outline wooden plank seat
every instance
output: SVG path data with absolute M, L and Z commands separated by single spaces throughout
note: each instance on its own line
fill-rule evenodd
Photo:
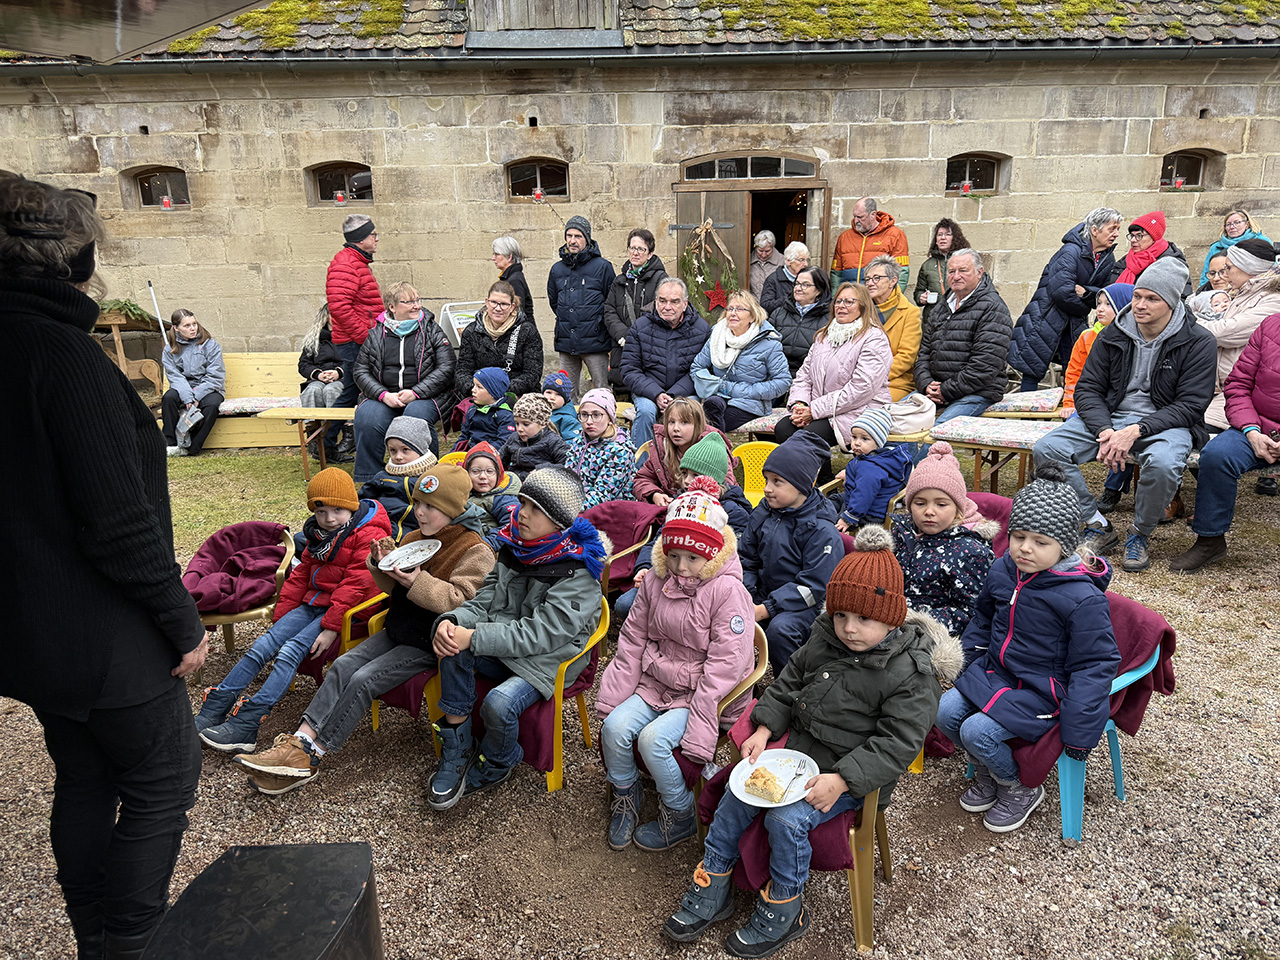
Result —
M 297 407 L 299 400 L 301 379 L 297 369 L 298 354 L 281 352 L 224 353 L 226 369 L 225 399 L 219 409 L 219 416 L 204 444 L 206 449 L 290 446 L 295 442 L 297 431 L 284 420 L 259 419 L 255 414 L 274 408 Z

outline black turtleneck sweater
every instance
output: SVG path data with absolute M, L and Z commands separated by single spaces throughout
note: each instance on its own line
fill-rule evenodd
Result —
M 193 599 L 183 586 L 174 555 L 164 442 L 152 415 L 123 375 L 88 334 L 98 316 L 97 304 L 65 282 L 1 277 L 0 282 L 0 401 L 13 458 L 1 473 L 0 490 L 10 542 L 0 566 L 8 603 L 0 636 L 0 692 L 45 711 L 83 719 L 91 709 L 130 706 L 154 698 L 179 681 L 170 674 L 182 655 L 197 647 L 204 633 Z

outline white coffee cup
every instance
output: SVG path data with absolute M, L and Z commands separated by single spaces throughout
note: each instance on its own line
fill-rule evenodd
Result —
M 926 302 L 930 304 L 938 303 L 939 298 L 939 293 L 934 291 L 926 291 Z

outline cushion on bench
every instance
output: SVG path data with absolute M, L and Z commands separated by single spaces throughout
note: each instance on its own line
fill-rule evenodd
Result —
M 1039 439 L 1061 425 L 1053 421 L 1034 421 L 961 416 L 934 426 L 931 433 L 935 440 L 1017 450 L 1030 450 Z
M 987 413 L 1012 412 L 1052 412 L 1058 409 L 1064 393 L 1063 388 L 1057 387 L 1023 393 L 1017 392 L 1007 394 L 999 401 L 987 408 Z
M 255 414 L 268 409 L 289 407 L 298 405 L 299 401 L 297 397 L 250 396 L 229 398 L 223 401 L 219 406 L 219 416 Z
M 772 434 L 777 423 L 789 415 L 784 408 L 774 408 L 772 413 L 755 418 L 739 426 L 734 432 L 757 434 Z

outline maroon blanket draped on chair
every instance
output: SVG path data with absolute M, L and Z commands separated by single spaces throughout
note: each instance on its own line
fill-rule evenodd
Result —
M 230 615 L 253 609 L 271 601 L 276 592 L 276 574 L 286 552 L 282 540 L 286 527 L 278 523 L 250 521 L 230 525 L 214 533 L 197 550 L 182 578 L 183 584 L 196 600 L 200 613 Z

